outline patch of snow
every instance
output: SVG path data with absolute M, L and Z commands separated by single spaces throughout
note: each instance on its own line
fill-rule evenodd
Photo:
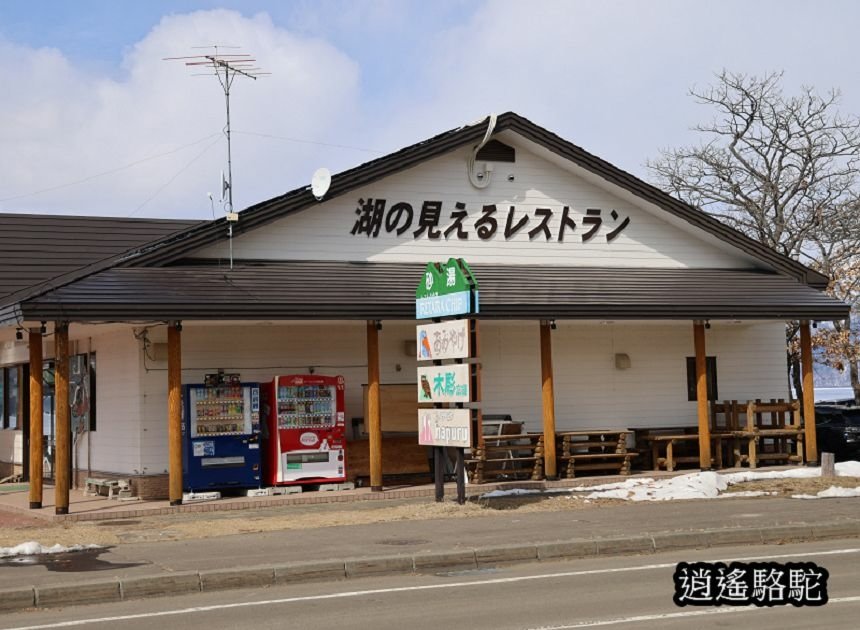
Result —
M 527 489 L 497 490 L 484 494 L 481 498 L 489 498 L 558 492 L 584 495 L 587 499 L 616 499 L 636 501 L 654 501 L 743 497 L 769 496 L 779 493 L 766 491 L 750 491 L 722 494 L 729 486 L 751 481 L 762 480 L 820 478 L 821 467 L 799 467 L 784 470 L 764 471 L 754 470 L 722 474 L 711 471 L 696 472 L 669 478 L 658 479 L 647 477 L 627 479 L 623 481 L 582 487 L 553 489 L 549 490 Z M 831 488 L 816 495 L 793 495 L 797 498 L 852 497 L 860 495 L 860 489 L 855 490 L 843 488 Z M 839 476 L 860 476 L 860 461 L 836 463 L 836 471 Z
M 847 498 L 860 497 L 860 487 L 854 488 L 849 488 L 832 486 L 827 489 L 820 491 L 815 495 L 804 494 L 792 495 L 792 498 L 799 499 L 839 498 Z
M 840 462 L 835 464 L 835 469 L 838 476 L 843 476 L 860 477 L 860 462 L 856 461 L 847 461 L 845 462 Z
M 721 494 L 716 498 L 725 498 L 748 497 L 771 496 L 777 495 L 779 493 L 775 491 L 741 491 L 735 492 Z
M 541 494 L 543 490 L 535 489 L 516 489 L 502 490 L 495 490 L 482 494 L 480 498 L 495 498 L 513 496 L 518 496 L 534 494 Z
M 68 547 L 58 544 L 48 547 L 34 541 L 28 541 L 12 547 L 0 547 L 0 558 L 21 555 L 32 555 L 53 554 L 78 551 L 101 548 L 101 545 L 92 544 L 86 545 L 73 545 Z

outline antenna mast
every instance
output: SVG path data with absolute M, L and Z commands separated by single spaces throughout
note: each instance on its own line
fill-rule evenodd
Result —
M 227 140 L 227 175 L 225 179 L 222 170 L 221 193 L 221 200 L 227 215 L 230 250 L 230 269 L 233 269 L 232 241 L 233 223 L 238 221 L 238 214 L 234 212 L 233 197 L 230 96 L 232 84 L 237 75 L 255 80 L 259 77 L 272 74 L 256 66 L 256 60 L 249 53 L 222 53 L 218 49 L 240 49 L 237 46 L 213 45 L 209 46 L 192 47 L 196 49 L 213 49 L 213 53 L 181 57 L 173 57 L 163 59 L 182 61 L 189 67 L 204 72 L 196 72 L 191 76 L 216 76 L 224 92 L 226 109 L 226 124 L 223 130 Z

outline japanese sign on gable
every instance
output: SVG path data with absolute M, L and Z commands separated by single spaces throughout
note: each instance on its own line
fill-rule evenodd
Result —
M 599 242 L 611 243 L 628 227 L 631 219 L 615 209 L 587 208 L 582 211 L 567 205 L 561 208 L 539 207 L 526 210 L 510 204 L 506 209 L 495 204 L 482 204 L 480 208 L 469 209 L 465 202 L 455 202 L 452 210 L 446 211 L 441 201 L 424 200 L 418 209 L 408 202 L 400 201 L 390 204 L 387 199 L 359 198 L 355 213 L 357 217 L 351 230 L 351 235 L 364 235 L 369 238 L 377 238 L 383 230 L 387 234 L 410 237 L 414 240 L 425 238 L 432 240 L 469 240 L 472 234 L 482 241 L 492 240 L 496 235 L 503 235 L 505 240 L 511 240 L 521 233 L 526 234 L 530 241 L 536 240 L 564 242 L 567 236 L 569 242 L 587 243 L 595 239 Z M 443 214 L 448 216 L 443 223 Z
M 454 365 L 428 366 L 422 366 L 417 368 L 418 381 L 417 385 L 418 403 L 449 403 L 470 402 L 470 366 L 466 364 L 452 364 Z
M 437 360 L 469 358 L 471 350 L 470 345 L 469 322 L 464 319 L 460 319 L 431 324 L 417 325 L 417 347 L 416 356 L 419 361 L 428 360 Z
M 436 446 L 466 448 L 471 447 L 471 414 L 469 409 L 419 409 L 419 444 L 429 446 Z

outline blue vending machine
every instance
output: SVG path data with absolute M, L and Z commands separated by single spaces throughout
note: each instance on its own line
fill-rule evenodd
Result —
M 185 491 L 205 491 L 232 488 L 259 488 L 261 483 L 260 450 L 260 389 L 257 383 L 241 383 L 237 375 L 207 375 L 205 385 L 184 385 L 183 426 L 183 487 Z

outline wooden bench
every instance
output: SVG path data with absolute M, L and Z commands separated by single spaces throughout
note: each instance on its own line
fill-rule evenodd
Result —
M 627 446 L 627 437 L 631 432 L 626 429 L 621 430 L 611 429 L 591 429 L 556 433 L 558 469 L 568 478 L 574 478 L 577 472 L 596 471 L 626 475 L 630 473 L 630 460 L 637 455 L 637 451 L 628 451 Z
M 527 479 L 538 480 L 543 478 L 544 441 L 542 433 L 524 433 L 513 435 L 485 436 L 483 445 L 476 446 L 465 462 L 471 483 L 482 483 L 489 479 Z

